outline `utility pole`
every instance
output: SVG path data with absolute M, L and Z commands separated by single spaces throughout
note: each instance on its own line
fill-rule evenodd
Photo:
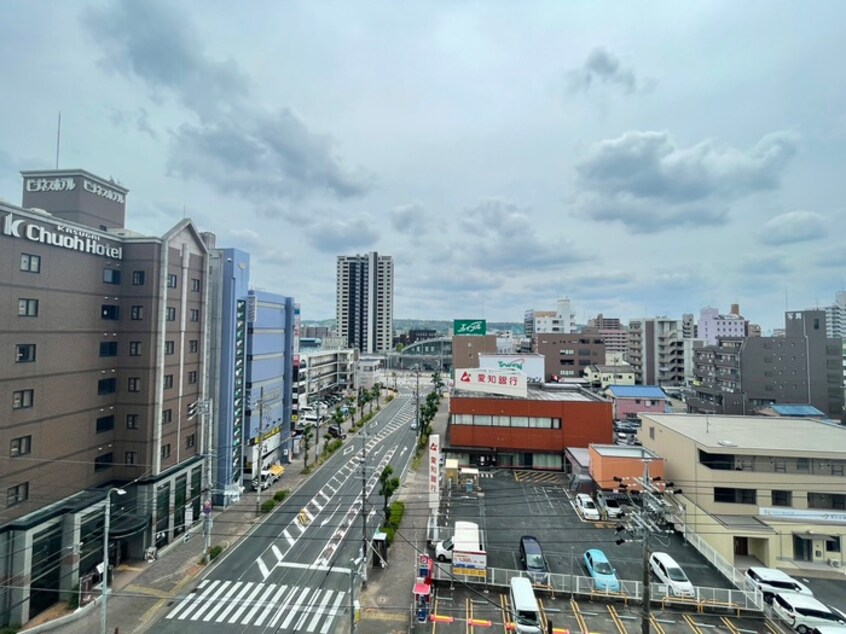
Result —
M 199 414 L 200 420 L 201 448 L 204 459 L 203 464 L 206 476 L 206 498 L 203 502 L 202 510 L 204 515 L 203 526 L 204 541 L 205 545 L 204 563 L 209 564 L 209 551 L 211 547 L 211 539 L 212 521 L 211 517 L 213 485 L 213 466 L 212 462 L 213 452 L 213 435 L 212 431 L 213 411 L 213 402 L 210 398 L 191 403 L 188 408 L 188 421 Z
M 262 470 L 263 472 L 263 440 L 264 426 L 263 422 L 264 388 L 260 387 L 260 395 L 258 403 L 259 415 L 259 425 L 258 430 L 259 436 L 257 461 L 258 465 L 257 475 L 256 500 L 256 517 L 260 516 L 261 510 L 261 494 L 263 483 Z
M 422 434 L 422 430 L 420 428 L 420 385 L 419 381 L 420 377 L 420 369 L 419 364 L 415 366 L 416 374 L 416 411 L 415 416 L 417 432 L 418 438 Z
M 368 539 L 367 519 L 366 498 L 366 486 L 367 456 L 366 452 L 367 432 L 367 426 L 364 426 L 361 436 L 362 440 L 362 461 L 361 468 L 362 504 L 361 508 L 362 526 L 362 586 L 366 588 L 367 578 L 367 572 L 368 550 L 369 546 Z
M 642 582 L 643 586 L 642 593 L 642 605 L 641 634 L 650 634 L 651 606 L 651 590 L 649 564 L 649 558 L 650 554 L 649 545 L 649 537 L 650 531 L 644 525 L 642 537 L 642 561 L 643 571 Z M 649 482 L 649 461 L 644 459 L 644 470 L 642 495 L 646 496 L 646 488 Z
M 355 592 L 356 588 L 355 583 L 355 578 L 357 575 L 357 570 L 363 561 L 362 557 L 357 559 L 352 559 L 350 563 L 350 623 L 350 634 L 355 634 L 356 628 L 356 618 L 355 609 L 356 599 Z

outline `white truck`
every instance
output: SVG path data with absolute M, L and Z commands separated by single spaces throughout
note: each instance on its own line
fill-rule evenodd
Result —
M 486 574 L 486 552 L 483 545 L 478 524 L 464 521 L 456 521 L 453 537 L 437 543 L 436 548 L 436 559 L 441 562 L 452 561 L 453 573 L 484 578 Z

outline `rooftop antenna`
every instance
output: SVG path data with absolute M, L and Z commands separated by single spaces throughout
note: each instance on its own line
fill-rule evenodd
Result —
M 56 145 L 56 150 L 55 169 L 58 170 L 59 166 L 60 145 L 61 131 L 61 111 L 59 111 L 58 116 L 57 134 Z

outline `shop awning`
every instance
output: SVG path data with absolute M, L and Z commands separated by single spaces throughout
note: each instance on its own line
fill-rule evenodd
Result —
M 814 532 L 802 532 L 800 533 L 792 533 L 796 537 L 812 540 L 817 539 L 822 539 L 826 541 L 836 542 L 838 539 L 837 537 L 826 535 L 820 533 Z
M 417 596 L 423 595 L 425 596 L 429 595 L 430 591 L 430 585 L 423 583 L 418 583 L 414 585 L 413 594 Z
M 284 473 L 285 469 L 282 465 L 277 464 L 273 464 L 267 469 L 270 471 L 271 475 L 277 478 L 281 476 Z

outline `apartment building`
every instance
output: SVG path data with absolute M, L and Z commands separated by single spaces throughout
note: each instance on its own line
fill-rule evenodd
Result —
M 0 534 L 0 565 L 7 583 L 0 589 L 0 623 L 23 623 L 64 597 L 83 578 L 94 573 L 103 556 L 104 504 L 112 504 L 112 525 L 108 537 L 111 563 L 143 556 L 146 547 L 166 545 L 201 517 L 203 417 L 189 417 L 188 406 L 208 396 L 207 244 L 190 220 L 182 220 L 162 236 L 144 236 L 124 228 L 127 189 L 80 169 L 23 172 L 22 207 L 0 203 L 0 289 L 9 300 L 0 306 L 0 442 L 9 449 L 0 480 L 8 494 Z M 125 487 L 125 495 L 109 495 L 112 487 Z
M 748 321 L 740 315 L 738 304 L 733 304 L 729 315 L 721 314 L 717 308 L 708 307 L 701 309 L 696 333 L 696 338 L 704 341 L 706 345 L 716 345 L 718 338 L 726 338 L 731 337 L 740 338 L 748 336 Z
M 626 360 L 634 368 L 636 384 L 646 385 L 684 385 L 688 366 L 692 375 L 692 339 L 686 339 L 684 335 L 685 331 L 692 332 L 691 320 L 676 320 L 663 317 L 630 320 Z
M 535 334 L 532 348 L 545 359 L 545 380 L 557 380 L 583 377 L 588 366 L 604 364 L 606 356 L 606 349 L 603 341 L 597 334 L 579 333 L 562 334 L 554 333 Z
M 364 255 L 337 256 L 336 305 L 336 323 L 337 333 L 346 348 L 355 348 L 364 353 L 369 354 L 388 351 L 392 348 L 394 269 L 392 257 L 372 252 Z
M 846 539 L 846 428 L 818 420 L 803 418 L 776 418 L 744 416 L 641 414 L 643 425 L 638 435 L 644 447 L 665 459 L 665 477 L 683 492 L 672 497 L 676 507 L 673 520 L 677 527 L 702 539 L 737 568 L 758 565 L 785 569 L 789 574 L 816 565 L 843 566 Z
M 591 365 L 586 368 L 584 375 L 591 387 L 604 389 L 612 385 L 635 385 L 635 376 L 634 369 L 628 365 Z
M 576 332 L 575 315 L 572 311 L 571 300 L 567 298 L 558 299 L 556 310 L 537 310 L 531 309 L 524 312 L 524 334 L 527 339 L 531 340 L 535 335 L 545 333 L 567 333 Z

